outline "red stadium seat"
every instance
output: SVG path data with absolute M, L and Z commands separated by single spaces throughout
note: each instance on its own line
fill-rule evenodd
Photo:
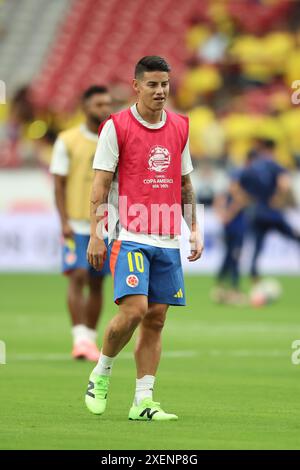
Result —
M 175 70 L 182 71 L 183 67 L 181 62 L 186 59 L 186 52 L 184 48 L 184 36 L 194 9 L 201 10 L 203 15 L 207 6 L 205 1 L 200 8 L 198 0 L 191 0 L 185 2 L 153 0 L 149 10 L 147 0 L 127 0 L 125 9 L 123 0 L 85 0 L 84 2 L 77 0 L 72 4 L 72 9 L 67 16 L 45 65 L 32 88 L 35 101 L 42 107 L 50 104 L 54 111 L 63 111 L 72 107 L 78 95 L 86 85 L 96 81 L 108 84 L 113 81 L 127 82 L 131 79 L 135 63 L 141 56 L 151 54 L 160 54 L 165 56 Z M 146 11 L 148 21 L 144 21 Z

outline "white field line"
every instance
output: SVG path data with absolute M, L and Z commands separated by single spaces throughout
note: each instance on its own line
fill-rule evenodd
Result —
M 177 325 L 169 323 L 168 327 L 168 331 L 180 332 L 187 331 L 189 335 L 196 334 L 207 335 L 207 334 L 215 336 L 220 334 L 224 335 L 229 334 L 244 334 L 248 335 L 252 333 L 259 334 L 288 334 L 298 332 L 300 333 L 300 324 L 296 324 L 280 323 L 276 324 L 272 323 L 240 323 L 236 324 L 222 323 L 212 324 L 204 322 L 190 322 L 188 321 L 184 324 Z
M 20 361 L 63 361 L 70 360 L 71 358 L 70 354 L 54 353 L 40 353 L 42 354 L 34 353 L 27 353 L 25 354 L 14 354 L 8 355 L 7 360 Z M 163 355 L 163 357 L 170 358 L 192 357 L 197 355 L 197 351 L 166 351 Z M 125 352 L 118 357 L 118 359 L 123 359 L 127 360 L 133 358 L 133 353 Z
M 172 351 L 167 351 L 163 352 L 162 357 L 167 359 L 186 358 L 205 356 L 216 357 L 271 357 L 290 357 L 290 350 L 257 350 L 253 349 L 249 350 L 223 350 L 211 349 L 199 351 L 194 350 Z M 71 358 L 70 354 L 54 353 L 26 353 L 22 354 L 7 354 L 7 363 L 19 361 L 27 362 L 36 361 L 50 362 L 55 361 L 69 361 Z M 124 352 L 117 358 L 125 360 L 133 359 L 133 353 Z

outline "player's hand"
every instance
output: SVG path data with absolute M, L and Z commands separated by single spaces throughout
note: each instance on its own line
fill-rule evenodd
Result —
M 87 259 L 90 264 L 95 270 L 100 271 L 102 268 L 106 259 L 107 253 L 107 248 L 104 241 L 103 240 L 98 238 L 98 237 L 91 236 L 89 242 L 87 250 Z
M 191 262 L 193 262 L 197 260 L 201 257 L 204 247 L 201 235 L 199 229 L 198 229 L 194 231 L 191 231 L 190 240 L 191 251 L 191 255 L 186 258 Z
M 74 235 L 73 231 L 69 223 L 67 222 L 66 222 L 62 224 L 62 234 L 65 240 L 66 239 L 72 239 Z

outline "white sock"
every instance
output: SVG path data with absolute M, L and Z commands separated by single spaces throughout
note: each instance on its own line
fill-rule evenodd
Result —
M 114 359 L 116 359 L 114 357 L 110 357 L 106 356 L 101 352 L 99 360 L 96 366 L 93 370 L 93 372 L 97 375 L 103 375 L 110 376 L 111 374 Z
M 144 398 L 148 398 L 152 399 L 153 395 L 153 391 L 155 379 L 155 376 L 150 375 L 146 375 L 139 379 L 136 379 L 136 388 L 134 402 L 135 406 L 138 406 L 140 403 Z
M 81 341 L 86 340 L 89 338 L 87 328 L 85 325 L 81 324 L 77 325 L 72 327 L 73 343 L 74 345 Z
M 96 344 L 97 340 L 97 330 L 96 330 L 86 327 L 87 332 L 88 336 L 88 337 L 91 342 Z

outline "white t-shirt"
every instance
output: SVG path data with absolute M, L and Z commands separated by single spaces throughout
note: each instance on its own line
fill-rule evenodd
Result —
M 93 168 L 97 170 L 103 170 L 115 173 L 108 199 L 108 203 L 113 205 L 114 207 L 118 207 L 118 187 L 117 170 L 119 158 L 119 149 L 115 127 L 111 118 L 105 124 L 101 132 L 98 142 L 95 156 L 93 164 Z M 170 238 L 170 236 L 161 235 L 145 234 L 136 233 L 127 231 L 124 227 L 121 227 L 117 240 L 130 241 L 165 248 L 179 248 L 179 237 Z M 138 113 L 136 105 L 134 105 L 130 108 L 134 117 L 143 125 L 147 128 L 156 129 L 163 127 L 166 121 L 167 114 L 164 110 L 162 114 L 162 119 L 159 123 L 153 124 L 146 122 Z M 189 148 L 189 139 L 182 153 L 181 173 L 183 176 L 192 172 L 193 168 Z
M 53 149 L 51 162 L 50 167 L 50 172 L 55 175 L 66 176 L 69 174 L 69 170 L 70 160 L 66 146 L 62 139 L 58 138 L 55 143 Z M 70 219 L 69 222 L 72 229 L 75 233 L 83 235 L 90 235 L 90 223 L 85 220 L 78 220 Z M 80 130 L 86 138 L 94 142 L 98 142 L 98 135 L 90 131 L 83 123 L 80 127 Z

